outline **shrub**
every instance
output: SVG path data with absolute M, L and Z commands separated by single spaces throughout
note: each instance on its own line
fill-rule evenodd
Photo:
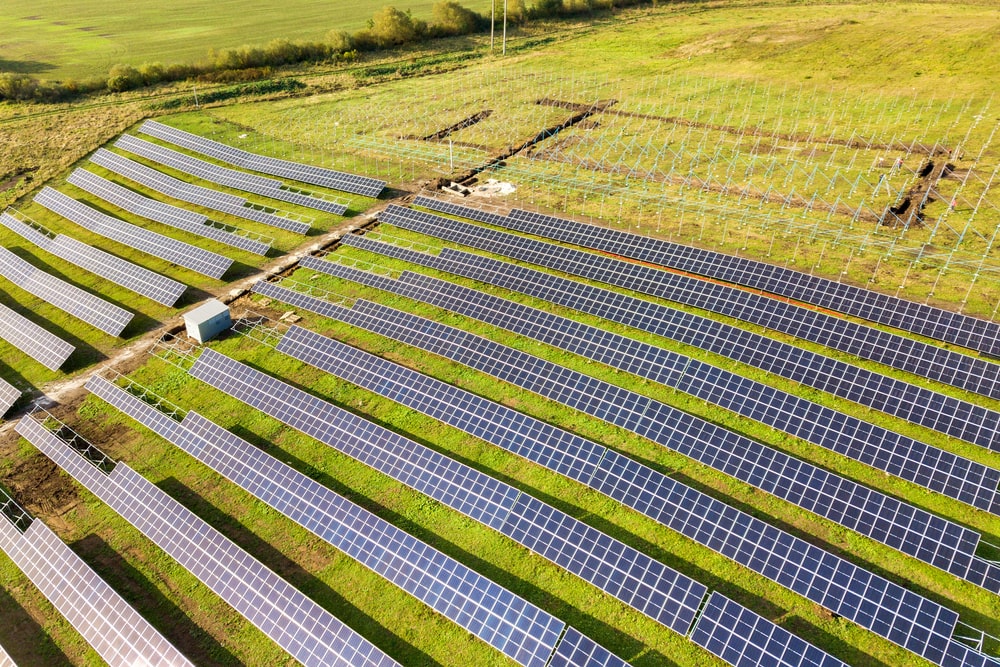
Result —
M 117 64 L 110 69 L 106 85 L 107 89 L 113 92 L 121 92 L 131 90 L 140 87 L 143 83 L 143 78 L 139 71 L 131 65 Z
M 563 4 L 562 0 L 536 0 L 528 12 L 529 18 L 541 18 L 554 17 L 562 13 L 563 9 Z
M 414 42 L 426 32 L 426 24 L 421 21 L 414 21 L 409 13 L 390 6 L 387 6 L 375 13 L 369 24 L 369 30 L 378 48 L 382 48 Z
M 483 18 L 474 12 L 462 6 L 453 0 L 443 0 L 434 4 L 432 11 L 432 31 L 438 35 L 463 35 L 475 32 L 483 22 Z
M 341 30 L 333 30 L 328 33 L 326 39 L 331 52 L 340 54 L 348 52 L 355 48 L 353 39 L 349 32 Z
M 158 83 L 165 79 L 165 71 L 163 65 L 159 63 L 143 63 L 138 70 L 143 81 L 144 85 L 150 85 Z
M 10 73 L 0 73 L 0 99 L 15 101 L 22 101 L 34 99 L 36 93 L 38 88 L 38 81 L 26 74 Z

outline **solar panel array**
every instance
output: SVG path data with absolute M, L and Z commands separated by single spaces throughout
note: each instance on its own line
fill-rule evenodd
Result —
M 547 273 L 473 254 L 445 248 L 438 257 L 376 243 L 348 235 L 342 241 L 350 246 L 364 243 L 365 249 L 401 256 L 410 261 L 517 291 L 682 342 L 716 353 L 924 426 L 996 451 L 1000 451 L 1000 412 L 911 384 L 726 324 L 609 290 L 580 283 Z M 421 223 L 419 231 L 433 235 L 433 227 Z
M 369 178 L 325 168 L 317 167 L 248 152 L 150 120 L 147 120 L 138 130 L 143 133 L 233 165 L 251 170 L 292 179 L 301 182 L 328 187 L 339 190 L 376 198 L 386 186 L 385 181 Z
M 0 547 L 25 575 L 108 664 L 118 666 L 147 665 L 161 667 L 188 665 L 192 664 L 40 520 L 34 519 L 23 532 L 8 520 L 0 518 Z
M 582 472 L 564 472 L 597 490 L 774 581 L 912 651 L 936 662 L 943 661 L 958 614 L 885 580 L 680 483 L 659 472 L 593 443 L 580 447 L 558 437 L 551 443 L 543 436 L 533 442 L 510 448 L 556 471 L 574 470 L 570 461 L 576 461 Z M 349 309 L 267 283 L 259 283 L 254 290 L 281 300 L 288 292 L 292 304 L 356 324 L 354 320 L 343 316 Z M 472 429 L 476 436 L 487 439 L 490 429 Z M 385 313 L 378 313 L 368 319 L 373 323 L 382 319 Z M 537 526 L 528 526 L 526 532 L 539 531 Z M 525 428 L 523 437 L 527 440 L 531 428 Z M 416 392 L 411 387 L 399 396 Z
M 1000 471 L 863 421 L 680 354 L 448 282 L 406 271 L 396 280 L 310 257 L 303 257 L 299 265 L 429 303 L 518 333 L 674 388 L 921 485 L 984 510 L 1000 513 Z
M 0 216 L 0 222 L 43 250 L 130 290 L 167 306 L 173 306 L 186 289 L 185 285 L 64 235 L 49 237 L 24 222 L 5 213 Z
M 279 211 L 257 204 L 251 204 L 244 198 L 195 185 L 174 178 L 125 157 L 101 148 L 91 156 L 91 162 L 108 170 L 162 194 L 203 207 L 301 234 L 307 234 L 310 228 L 309 220 L 304 219 L 294 219 L 278 215 Z
M 20 398 L 22 394 L 20 390 L 1 378 L 0 379 L 0 417 L 3 417 L 8 411 Z
M 153 484 L 122 463 L 116 463 L 109 475 L 93 465 L 54 433 L 32 418 L 23 418 L 15 430 L 74 478 L 117 512 L 297 660 L 306 666 L 325 667 L 334 665 L 386 667 L 397 663 Z
M 972 317 L 762 262 L 660 240 L 621 230 L 616 230 L 539 213 L 513 209 L 507 217 L 426 197 L 417 197 L 413 204 L 435 210 L 671 268 L 743 285 L 904 330 L 974 349 L 996 356 L 1000 349 L 1000 325 Z
M 58 370 L 74 350 L 74 346 L 57 337 L 4 305 L 0 303 L 0 338 L 6 341 L 43 365 L 53 371 Z
M 18 667 L 14 661 L 8 653 L 0 645 L 0 667 Z
M 963 578 L 967 575 L 980 538 L 979 534 L 946 520 L 729 431 L 654 400 L 532 356 L 443 325 L 361 300 L 351 309 L 330 310 L 324 306 L 324 314 L 441 355 L 490 374 L 631 431 L 782 498 Z M 677 363 L 672 372 L 683 372 L 683 362 Z M 308 307 L 305 299 L 296 297 L 297 305 Z
M 764 665 L 771 667 L 789 667 L 797 665 L 808 665 L 812 667 L 840 667 L 846 664 L 831 657 L 783 629 L 753 613 L 715 591 L 709 599 L 692 632 L 693 641 L 729 664 L 738 667 L 756 667 Z
M 232 259 L 148 230 L 104 214 L 50 187 L 46 187 L 33 198 L 35 202 L 93 232 L 129 247 L 219 280 L 233 263 Z
M 67 182 L 125 210 L 172 227 L 259 255 L 266 255 L 270 248 L 270 244 L 212 226 L 206 216 L 145 197 L 131 190 L 79 167 L 68 177 Z
M 545 667 L 565 624 L 530 603 L 335 493 L 194 412 L 188 412 L 180 424 L 103 377 L 93 376 L 86 385 L 90 391 L 179 447 L 236 484 L 516 661 L 527 667 Z
M 290 188 L 280 181 L 223 167 L 129 135 L 123 135 L 114 145 L 145 158 L 213 183 L 334 214 L 341 215 L 348 209 L 345 203 L 324 198 L 316 193 Z
M 603 533 L 491 477 L 227 357 L 211 349 L 204 349 L 189 374 L 286 424 L 496 530 L 680 634 L 686 634 L 707 588 L 702 585 Z
M 132 313 L 123 309 L 37 268 L 0 245 L 0 274 L 23 290 L 99 329 L 113 336 L 119 336 L 133 317 Z
M 1000 398 L 1000 365 L 855 323 L 847 320 L 743 290 L 605 256 L 574 249 L 392 205 L 379 215 L 380 220 L 424 233 L 591 279 L 682 303 L 743 320 L 912 373 L 994 398 Z

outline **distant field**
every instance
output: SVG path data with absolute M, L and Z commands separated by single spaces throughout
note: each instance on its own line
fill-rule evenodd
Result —
M 52 80 L 100 76 L 116 63 L 140 64 L 145 62 L 186 63 L 202 60 L 210 49 L 262 44 L 277 38 L 296 40 L 321 40 L 332 28 L 352 31 L 362 28 L 375 11 L 388 4 L 413 12 L 414 16 L 429 19 L 434 0 L 373 1 L 369 2 L 294 0 L 278 3 L 261 0 L 220 0 L 216 2 L 193 0 L 166 3 L 155 0 L 139 0 L 116 6 L 116 12 L 108 13 L 108 3 L 95 0 L 81 0 L 70 5 L 59 0 L 8 0 L 0 13 L 0 70 L 26 73 Z M 489 10 L 487 0 L 469 0 L 461 4 L 478 11 Z

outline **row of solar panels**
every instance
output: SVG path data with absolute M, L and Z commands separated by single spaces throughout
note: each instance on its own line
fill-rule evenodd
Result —
M 322 198 L 315 193 L 288 188 L 280 181 L 216 165 L 130 135 L 124 135 L 116 142 L 115 146 L 168 167 L 173 168 L 206 181 L 279 200 L 297 204 L 328 213 L 341 215 L 347 211 L 347 203 Z
M 637 463 L 597 445 L 412 371 L 295 327 L 284 335 L 277 349 L 369 389 L 586 484 L 835 611 L 934 661 L 948 661 L 967 650 L 949 639 L 958 615 L 855 567 Z M 264 282 L 254 290 L 293 305 L 339 319 L 420 347 L 418 339 L 439 326 L 412 316 L 400 318 L 390 309 L 359 301 L 350 309 Z M 437 345 L 421 347 L 484 370 L 486 359 L 509 359 L 513 375 L 535 367 L 537 360 L 508 355 L 513 351 L 492 344 L 478 355 L 465 334 L 447 329 L 437 339 Z M 215 385 L 247 402 L 246 387 L 261 386 L 272 404 L 309 399 L 284 393 L 277 399 L 267 377 L 257 371 L 241 370 L 240 380 L 215 381 Z M 541 368 L 538 373 L 554 386 L 572 382 L 566 377 Z M 582 388 L 593 393 L 592 384 Z M 269 413 L 287 422 L 279 413 Z M 271 404 L 260 409 L 275 410 Z M 923 609 L 914 617 L 913 609 Z
M 305 476 L 192 411 L 179 422 L 106 380 L 95 376 L 88 383 L 88 388 L 101 398 L 193 456 L 256 497 L 455 622 L 501 652 L 523 665 L 544 666 L 555 648 L 566 624 L 521 598 Z
M 0 275 L 21 289 L 45 301 L 112 336 L 119 336 L 133 317 L 132 313 L 41 270 L 4 247 L 0 246 Z
M 505 263 L 490 262 L 467 253 L 446 249 L 441 254 L 442 259 L 475 259 L 488 269 L 502 266 L 514 291 L 545 292 L 544 299 L 702 348 L 944 433 L 1000 452 L 1000 413 L 927 389 L 756 334 L 706 318 L 622 294 Z M 683 296 L 646 288 L 646 284 L 660 282 L 660 275 L 672 280 L 672 274 L 655 270 L 650 279 L 648 268 L 543 242 L 392 205 L 380 214 L 380 220 L 409 230 L 620 287 L 680 301 Z M 973 362 L 1000 370 L 1000 366 L 961 355 L 951 361 L 961 365 Z M 940 352 L 946 356 L 953 354 L 930 346 L 921 346 L 922 355 L 929 358 Z M 899 341 L 885 340 L 877 344 L 902 349 L 908 346 Z M 766 323 L 768 300 L 764 300 L 759 319 Z M 707 290 L 722 290 L 723 286 L 708 283 Z M 736 299 L 743 299 L 747 293 L 737 290 Z M 879 336 L 890 337 L 886 332 L 873 332 Z M 602 268 L 591 266 L 593 258 Z
M 374 198 L 379 196 L 386 185 L 385 181 L 360 176 L 335 170 L 317 167 L 251 153 L 180 130 L 148 119 L 139 129 L 140 132 L 221 161 L 251 170 L 289 178 L 300 182 L 318 185 Z
M 417 197 L 415 205 L 582 246 L 682 271 L 742 285 L 951 343 L 996 356 L 1000 350 L 1000 324 L 895 297 L 758 261 L 677 244 L 620 230 L 615 230 L 548 215 L 515 209 L 505 216 L 426 197 Z
M 300 234 L 307 234 L 313 219 L 249 202 L 244 198 L 182 181 L 108 150 L 101 148 L 91 156 L 91 162 L 154 191 L 181 201 L 195 204 L 213 210 Z

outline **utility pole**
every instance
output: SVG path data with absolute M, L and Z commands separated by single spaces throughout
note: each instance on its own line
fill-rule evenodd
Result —
M 503 25 L 502 48 L 502 55 L 505 56 L 506 50 L 506 42 L 507 20 L 507 0 L 504 0 L 503 9 Z

